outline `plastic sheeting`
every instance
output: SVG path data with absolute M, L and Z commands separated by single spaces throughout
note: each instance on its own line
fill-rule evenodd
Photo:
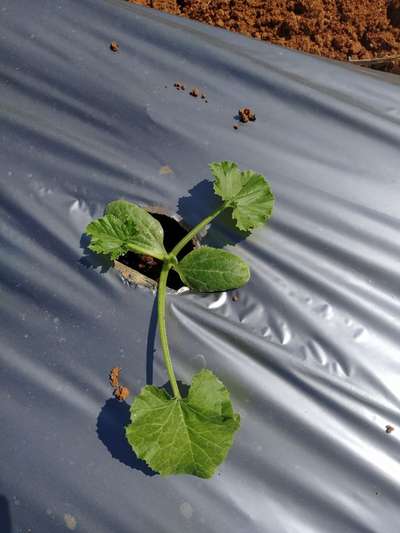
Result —
M 225 533 L 381 533 L 398 532 L 400 415 L 399 292 L 399 78 L 312 57 L 121 2 L 50 0 L 3 0 L 1 7 L 1 100 L 0 149 L 1 225 L 0 520 L 2 533 L 63 531 L 139 533 L 187 531 Z M 122 366 L 125 382 L 135 395 L 147 381 L 162 385 L 166 378 L 156 335 L 152 292 L 127 286 L 116 272 L 89 255 L 82 232 L 89 220 L 100 215 L 107 201 L 121 197 L 144 204 L 162 204 L 194 224 L 213 207 L 207 163 L 224 159 L 234 159 L 243 167 L 265 172 L 278 199 L 271 223 L 244 242 L 219 219 L 205 241 L 220 246 L 227 242 L 252 265 L 252 279 L 233 302 L 230 295 L 171 295 L 167 323 L 177 375 L 185 383 L 205 364 L 231 389 L 234 405 L 242 416 L 242 426 L 226 462 L 211 481 L 185 476 L 160 478 L 135 459 L 122 435 L 129 405 L 112 400 L 106 376 L 112 366 Z M 234 116 L 244 104 L 256 110 L 257 122 L 233 131 Z M 206 91 L 208 104 L 172 88 L 176 80 Z M 108 46 L 114 38 L 120 45 L 119 53 L 112 53 Z M 397 428 L 390 435 L 384 431 L 387 423 Z

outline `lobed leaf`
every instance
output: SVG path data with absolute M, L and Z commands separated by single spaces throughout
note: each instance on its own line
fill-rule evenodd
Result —
M 85 232 L 91 236 L 91 240 L 90 249 L 98 253 L 111 254 L 112 259 L 115 259 L 129 250 L 142 254 L 149 255 L 161 259 L 165 258 L 167 254 L 163 244 L 164 233 L 161 224 L 145 210 L 135 204 L 122 200 L 117 200 L 108 204 L 105 211 L 105 216 L 89 224 Z
M 223 161 L 219 163 L 213 163 L 209 165 L 212 173 L 215 178 L 214 189 L 215 193 L 223 199 L 233 209 L 232 214 L 238 228 L 244 231 L 249 231 L 265 223 L 271 216 L 274 203 L 274 197 L 269 185 L 264 176 L 251 170 L 241 171 L 236 163 L 228 161 Z
M 203 478 L 210 478 L 225 458 L 232 444 L 234 432 L 240 427 L 240 416 L 233 411 L 228 391 L 220 380 L 209 370 L 202 370 L 194 376 L 187 397 L 182 399 L 171 398 L 165 390 L 152 386 L 144 387 L 131 406 L 131 424 L 126 427 L 126 436 L 137 456 L 162 475 L 183 474 L 190 474 Z
M 124 223 L 112 215 L 108 215 L 91 222 L 86 228 L 85 233 L 91 237 L 91 241 L 88 247 L 93 251 L 102 254 L 110 255 L 112 259 L 116 259 L 128 251 L 128 244 L 133 237 L 136 231 L 135 225 L 130 221 Z
M 247 283 L 250 277 L 248 265 L 241 258 L 226 251 L 204 246 L 189 253 L 174 268 L 179 274 L 184 284 L 198 292 L 212 292 L 228 290 L 240 287 Z

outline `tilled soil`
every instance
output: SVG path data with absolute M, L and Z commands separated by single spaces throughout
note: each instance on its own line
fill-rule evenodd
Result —
M 182 16 L 273 43 L 315 54 L 341 60 L 357 60 L 400 55 L 400 0 L 394 0 L 389 3 L 385 0 L 208 0 L 128 0 L 128 1 L 152 7 L 175 15 Z M 384 66 L 385 69 L 395 66 L 395 62 Z

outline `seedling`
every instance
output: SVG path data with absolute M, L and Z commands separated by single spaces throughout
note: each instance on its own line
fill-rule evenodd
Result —
M 207 368 L 194 375 L 187 397 L 182 397 L 174 372 L 168 344 L 165 313 L 168 274 L 172 268 L 178 273 L 183 283 L 195 292 L 207 293 L 235 289 L 244 285 L 250 278 L 249 267 L 241 258 L 226 251 L 206 246 L 193 250 L 178 262 L 177 257 L 180 251 L 204 228 L 225 209 L 231 209 L 233 219 L 240 230 L 248 232 L 265 223 L 271 217 L 274 200 L 270 187 L 263 176 L 251 170 L 241 171 L 235 162 L 223 161 L 209 165 L 214 178 L 214 191 L 222 200 L 221 205 L 191 230 L 169 253 L 165 250 L 163 229 L 160 223 L 146 211 L 135 204 L 122 200 L 114 201 L 107 205 L 104 216 L 90 223 L 85 230 L 91 238 L 90 249 L 97 253 L 108 255 L 114 260 L 130 251 L 159 259 L 163 264 L 158 285 L 158 299 L 157 304 L 159 333 L 164 361 L 172 391 L 172 396 L 163 388 L 146 385 L 134 400 L 131 407 L 131 422 L 126 428 L 126 437 L 137 456 L 162 475 L 181 474 L 190 474 L 203 478 L 210 478 L 225 458 L 233 442 L 233 436 L 240 424 L 240 416 L 233 411 L 229 393 L 221 381 Z

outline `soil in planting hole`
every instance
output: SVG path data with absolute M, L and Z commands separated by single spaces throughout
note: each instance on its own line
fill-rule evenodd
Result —
M 127 266 L 158 282 L 160 276 L 162 264 L 160 260 L 147 256 L 139 255 L 132 252 L 129 252 L 117 260 Z M 174 247 L 188 232 L 178 221 L 167 215 L 155 213 L 151 213 L 153 217 L 157 219 L 163 227 L 164 233 L 164 246 L 169 253 Z M 169 273 L 167 284 L 169 288 L 177 290 L 184 286 L 177 273 L 171 269 Z M 186 255 L 195 248 L 191 241 L 182 250 L 178 255 L 178 261 Z

